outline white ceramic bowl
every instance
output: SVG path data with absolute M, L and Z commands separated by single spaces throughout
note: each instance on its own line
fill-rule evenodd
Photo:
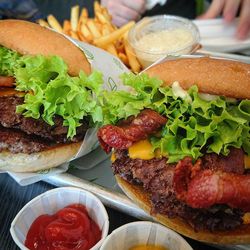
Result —
M 137 222 L 133 222 L 122 226 L 115 230 L 104 240 L 103 244 L 99 250 L 129 250 L 131 247 L 139 245 L 146 245 L 148 244 L 153 245 L 157 245 L 165 247 L 169 250 L 192 250 L 191 246 L 178 234 L 172 230 L 165 227 L 157 223 L 150 222 L 146 221 L 141 221 Z
M 11 225 L 10 232 L 13 239 L 20 249 L 29 250 L 24 245 L 27 233 L 31 225 L 35 219 L 39 216 L 43 214 L 55 214 L 59 210 L 70 204 L 74 204 L 78 203 L 84 205 L 86 208 L 90 217 L 97 223 L 102 232 L 102 236 L 100 241 L 96 245 L 91 248 L 91 250 L 95 250 L 99 249 L 103 241 L 106 237 L 108 233 L 109 225 L 109 221 L 107 213 L 105 208 L 99 199 L 91 193 L 86 191 L 82 189 L 71 187 L 65 187 L 61 188 L 56 188 L 46 192 L 40 195 L 33 199 L 22 208 L 16 216 L 13 221 Z

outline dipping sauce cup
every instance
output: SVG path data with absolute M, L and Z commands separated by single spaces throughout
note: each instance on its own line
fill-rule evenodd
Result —
M 10 231 L 13 239 L 20 249 L 27 250 L 29 249 L 25 246 L 25 241 L 29 230 L 32 224 L 39 216 L 44 215 L 54 215 L 60 210 L 70 205 L 75 204 L 79 204 L 83 205 L 86 209 L 89 217 L 96 223 L 98 227 L 101 231 L 101 238 L 90 250 L 98 250 L 100 247 L 104 239 L 108 235 L 109 223 L 108 216 L 105 208 L 99 199 L 91 193 L 79 188 L 69 187 L 64 187 L 62 188 L 56 188 L 48 191 L 38 196 L 25 205 L 16 216 L 12 222 Z
M 129 31 L 128 36 L 128 41 L 134 52 L 130 52 L 135 54 L 142 65 L 144 69 L 149 66 L 156 61 L 167 56 L 176 56 L 180 55 L 191 54 L 193 50 L 197 47 L 199 43 L 200 37 L 198 29 L 195 24 L 191 21 L 187 19 L 175 16 L 167 15 L 160 15 L 158 16 L 150 17 L 146 17 L 141 20 Z
M 178 234 L 172 230 L 165 227 L 157 223 L 146 221 L 139 221 L 126 224 L 113 231 L 105 240 L 100 250 L 126 250 L 143 249 L 147 250 L 151 249 L 158 250 L 192 250 L 191 246 Z

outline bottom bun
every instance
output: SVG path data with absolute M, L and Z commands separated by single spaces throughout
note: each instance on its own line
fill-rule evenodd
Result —
M 131 199 L 141 208 L 149 214 L 156 220 L 162 224 L 170 228 L 183 235 L 191 238 L 196 240 L 210 243 L 223 244 L 243 244 L 250 243 L 250 224 L 240 226 L 238 229 L 230 231 L 220 232 L 215 232 L 213 233 L 209 231 L 204 231 L 195 232 L 193 228 L 183 220 L 178 218 L 170 219 L 166 216 L 159 214 L 150 214 L 151 208 L 151 203 L 148 194 L 140 187 L 129 183 L 118 176 L 115 177 L 119 185 L 126 195 Z
M 5 151 L 0 153 L 0 170 L 6 171 L 21 172 L 33 172 L 47 169 L 55 167 L 70 160 L 70 159 L 76 155 L 81 146 L 82 142 L 74 143 L 60 145 L 47 150 L 35 153 L 29 154 L 19 153 L 15 154 Z

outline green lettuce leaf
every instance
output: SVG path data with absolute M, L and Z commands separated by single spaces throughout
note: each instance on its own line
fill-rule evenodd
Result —
M 123 74 L 121 77 L 124 84 L 125 85 L 133 88 L 132 93 L 125 91 L 104 91 L 102 95 L 102 99 L 104 118 L 104 124 L 108 124 L 110 123 L 115 124 L 121 119 L 127 118 L 132 115 L 136 115 L 142 110 L 146 107 L 150 106 L 153 100 L 157 101 L 159 99 L 158 95 L 160 94 L 158 90 L 159 86 L 163 83 L 161 81 L 155 78 L 150 78 L 145 74 L 138 75 L 130 74 Z
M 16 112 L 21 113 L 26 117 L 31 117 L 35 119 L 41 118 L 49 124 L 54 125 L 54 119 L 55 115 L 63 117 L 63 125 L 68 127 L 68 132 L 67 136 L 71 138 L 76 134 L 76 128 L 81 125 L 81 121 L 84 117 L 88 117 L 90 124 L 98 123 L 103 121 L 102 109 L 97 99 L 102 90 L 102 74 L 95 71 L 88 76 L 83 72 L 80 72 L 79 76 L 75 77 L 69 76 L 67 72 L 67 66 L 63 60 L 57 56 L 51 56 L 47 57 L 39 55 L 37 56 L 20 56 L 16 53 L 7 49 L 0 47 L 1 58 L 0 65 L 0 72 L 10 75 L 14 75 L 16 79 L 16 90 L 26 92 L 23 105 L 17 106 Z M 1 55 L 7 60 L 5 62 Z
M 249 124 L 250 118 L 250 100 L 235 101 L 229 100 L 224 97 L 218 97 L 210 101 L 203 100 L 198 93 L 197 85 L 192 87 L 188 90 L 188 98 L 183 99 L 175 95 L 171 87 L 160 87 L 162 82 L 154 78 L 150 78 L 144 74 L 139 75 L 129 74 L 124 74 L 122 77 L 123 83 L 131 88 L 131 93 L 122 91 L 112 92 L 105 92 L 103 96 L 103 106 L 104 122 L 115 124 L 121 119 L 125 119 L 131 115 L 135 115 L 145 108 L 150 108 L 167 117 L 168 121 L 161 131 L 161 136 L 150 138 L 154 150 L 160 149 L 163 155 L 167 156 L 170 163 L 178 161 L 186 156 L 191 156 L 194 160 L 200 157 L 205 153 L 213 153 L 227 155 L 230 147 L 243 148 L 246 153 L 250 156 L 250 128 Z
M 4 75 L 13 76 L 14 74 L 14 70 L 16 66 L 18 59 L 20 56 L 18 53 L 8 49 L 1 46 L 0 47 L 0 75 Z

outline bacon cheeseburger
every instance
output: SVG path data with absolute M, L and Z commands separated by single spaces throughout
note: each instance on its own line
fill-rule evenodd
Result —
M 121 92 L 113 92 L 105 94 L 104 118 L 107 125 L 103 126 L 98 132 L 98 137 L 101 145 L 106 152 L 112 152 L 112 168 L 119 184 L 126 194 L 142 208 L 148 212 L 160 222 L 184 235 L 201 241 L 226 244 L 237 243 L 250 243 L 250 149 L 250 65 L 233 61 L 204 58 L 171 60 L 148 69 L 148 75 L 123 75 L 124 84 L 133 88 L 131 93 Z M 150 77 L 158 77 L 161 81 Z
M 72 158 L 77 152 L 80 147 L 86 131 L 93 123 L 102 120 L 100 109 L 94 98 L 94 92 L 102 85 L 102 78 L 100 73 L 94 72 L 90 75 L 90 66 L 83 52 L 71 42 L 61 35 L 36 24 L 18 20 L 2 20 L 0 24 L 0 170 L 5 170 L 19 172 L 25 172 L 45 169 L 56 166 Z

